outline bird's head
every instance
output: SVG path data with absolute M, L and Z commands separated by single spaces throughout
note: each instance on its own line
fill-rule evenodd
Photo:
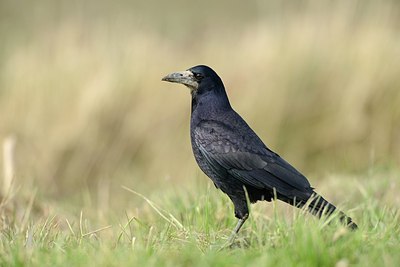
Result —
M 225 93 L 224 85 L 223 85 L 222 81 L 215 71 L 209 67 L 204 65 L 199 65 L 189 69 L 185 71 L 180 71 L 169 74 L 161 79 L 164 81 L 183 84 L 189 88 L 193 97 L 212 91 L 217 92 L 223 91 Z

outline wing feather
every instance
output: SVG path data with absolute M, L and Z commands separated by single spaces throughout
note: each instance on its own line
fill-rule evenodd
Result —
M 307 179 L 293 167 L 279 156 L 267 148 L 249 127 L 244 131 L 234 129 L 230 126 L 218 121 L 211 121 L 207 120 L 200 123 L 194 130 L 194 136 L 195 142 L 204 157 L 212 167 L 218 169 L 223 168 L 232 176 L 245 184 L 261 189 L 266 188 L 270 189 L 275 188 L 280 194 L 291 195 L 293 191 L 308 192 L 312 189 Z

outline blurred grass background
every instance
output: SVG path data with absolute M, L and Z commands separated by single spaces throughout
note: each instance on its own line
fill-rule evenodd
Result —
M 365 173 L 372 168 L 397 167 L 400 162 L 400 1 L 215 1 L 205 0 L 200 2 L 176 0 L 172 1 L 53 1 L 47 0 L 29 1 L 1 0 L 0 8 L 0 139 L 15 136 L 16 143 L 15 160 L 15 185 L 26 189 L 37 188 L 40 195 L 69 203 L 81 203 L 83 194 L 86 202 L 94 202 L 104 209 L 118 205 L 133 195 L 121 193 L 121 183 L 141 192 L 160 192 L 165 188 L 192 188 L 209 183 L 199 170 L 192 156 L 189 137 L 190 98 L 188 90 L 181 86 L 160 82 L 161 78 L 169 72 L 186 69 L 199 63 L 213 67 L 224 81 L 233 106 L 248 122 L 268 145 L 309 177 L 313 183 L 332 173 Z

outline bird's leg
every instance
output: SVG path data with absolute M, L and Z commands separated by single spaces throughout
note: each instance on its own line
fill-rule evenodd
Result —
M 250 215 L 246 214 L 241 218 L 239 218 L 238 222 L 231 235 L 229 238 L 228 243 L 233 243 L 234 239 L 235 241 L 236 236 L 243 225 L 248 218 L 248 216 Z
M 235 215 L 236 218 L 238 218 L 238 222 L 231 235 L 228 240 L 228 244 L 232 244 L 236 236 L 243 225 L 248 218 L 249 216 L 249 211 L 244 188 L 239 188 L 237 194 L 228 194 L 234 205 Z

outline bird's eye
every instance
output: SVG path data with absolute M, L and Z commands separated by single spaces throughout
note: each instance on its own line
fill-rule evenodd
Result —
M 194 77 L 198 80 L 202 79 L 203 77 L 203 75 L 199 73 L 194 73 Z

